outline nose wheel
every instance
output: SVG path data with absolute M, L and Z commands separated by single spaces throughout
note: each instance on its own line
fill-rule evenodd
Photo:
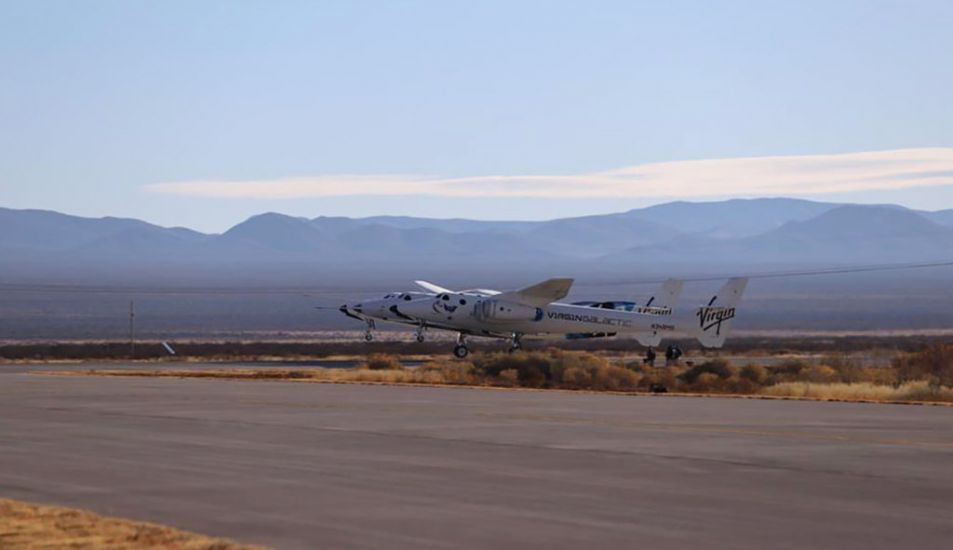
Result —
M 372 342 L 374 338 L 373 331 L 375 328 L 375 324 L 373 320 L 368 319 L 366 322 L 366 327 L 364 335 L 364 342 Z
M 424 332 L 426 327 L 424 325 L 420 325 L 417 329 L 415 333 L 415 338 L 417 343 L 423 343 L 425 340 L 425 336 Z
M 463 333 L 459 333 L 457 338 L 457 342 L 454 348 L 453 353 L 456 358 L 462 359 L 468 356 L 469 350 L 466 341 L 466 337 Z

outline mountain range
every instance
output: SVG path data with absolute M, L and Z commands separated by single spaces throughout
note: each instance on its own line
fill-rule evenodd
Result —
M 263 331 L 295 332 L 319 329 L 355 329 L 355 323 L 331 309 L 315 310 L 313 304 L 336 305 L 359 297 L 408 288 L 413 279 L 426 278 L 453 288 L 513 288 L 556 275 L 574 276 L 573 299 L 641 299 L 656 285 L 643 282 L 670 276 L 712 276 L 859 265 L 953 260 L 953 210 L 926 213 L 893 205 L 864 206 L 785 199 L 758 199 L 714 202 L 675 202 L 614 214 L 534 222 L 420 218 L 383 216 L 354 219 L 338 217 L 300 218 L 271 213 L 255 216 L 218 235 L 161 227 L 133 219 L 77 217 L 49 211 L 0 209 L 0 338 L 119 338 L 127 331 L 129 300 L 135 300 L 138 328 L 143 334 L 205 336 Z M 950 327 L 953 305 L 947 268 L 833 275 L 827 277 L 761 278 L 748 290 L 739 327 L 752 329 L 845 330 Z M 682 304 L 701 304 L 721 282 L 700 280 L 687 285 Z
M 211 272 L 236 270 L 257 271 L 298 266 L 326 270 L 450 269 L 488 268 L 513 271 L 531 266 L 550 268 L 584 265 L 615 269 L 630 265 L 685 266 L 778 264 L 807 265 L 939 260 L 953 257 L 953 209 L 933 212 L 913 210 L 894 205 L 853 205 L 780 198 L 707 202 L 673 202 L 620 213 L 538 221 L 489 221 L 381 216 L 354 219 L 341 217 L 298 218 L 270 212 L 255 216 L 220 234 L 207 234 L 183 228 L 165 228 L 134 219 L 112 218 L 90 219 L 48 211 L 0 209 L 0 262 L 10 267 L 6 273 L 21 278 L 72 272 L 149 273 L 162 266 Z

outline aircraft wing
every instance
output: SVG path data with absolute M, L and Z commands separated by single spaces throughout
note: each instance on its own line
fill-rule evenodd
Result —
M 501 294 L 501 292 L 496 290 L 486 289 L 468 289 L 469 290 L 460 291 L 465 294 L 473 294 L 487 296 L 493 296 Z
M 499 294 L 495 297 L 500 300 L 511 301 L 535 307 L 541 307 L 553 302 L 557 301 L 567 296 L 574 281 L 572 278 L 553 278 L 531 286 L 518 290 Z
M 439 286 L 430 282 L 421 280 L 415 280 L 414 283 L 419 287 L 429 292 L 437 294 L 446 293 L 452 293 L 453 291 Z

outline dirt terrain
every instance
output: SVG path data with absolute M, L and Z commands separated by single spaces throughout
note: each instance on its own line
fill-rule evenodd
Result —
M 81 550 L 92 550 L 106 548 L 117 550 L 158 549 L 197 550 L 253 550 L 258 547 L 240 545 L 225 539 L 213 538 L 155 524 L 102 516 L 91 512 L 70 508 L 34 504 L 0 498 L 0 547 L 7 549 L 66 548 Z

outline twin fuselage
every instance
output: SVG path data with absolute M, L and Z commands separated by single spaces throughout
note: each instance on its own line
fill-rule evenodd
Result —
M 673 320 L 671 308 L 627 305 L 630 310 L 568 304 L 556 302 L 539 307 L 503 300 L 494 295 L 471 293 L 449 293 L 431 294 L 407 292 L 391 294 L 379 300 L 372 300 L 346 307 L 358 316 L 379 320 L 450 330 L 466 334 L 501 337 L 528 334 L 573 334 L 588 333 L 599 334 L 612 333 L 633 334 L 645 345 L 656 345 L 661 336 L 678 332 L 679 328 Z
M 728 280 L 706 304 L 697 308 L 691 318 L 676 321 L 673 317 L 671 305 L 675 303 L 682 288 L 682 281 L 670 279 L 642 307 L 630 302 L 589 302 L 570 304 L 558 301 L 568 295 L 572 279 L 554 278 L 516 291 L 500 292 L 485 290 L 451 291 L 424 281 L 415 281 L 419 286 L 431 292 L 405 292 L 388 294 L 381 299 L 341 306 L 340 312 L 367 323 L 366 339 L 371 341 L 376 320 L 417 326 L 417 341 L 424 341 L 424 329 L 433 328 L 458 332 L 458 346 L 455 352 L 460 358 L 466 354 L 465 336 L 470 335 L 511 339 L 516 349 L 522 335 L 545 335 L 560 334 L 575 338 L 601 337 L 622 334 L 633 336 L 644 346 L 656 347 L 662 338 L 680 335 L 696 337 L 704 347 L 722 347 L 748 279 L 742 276 Z
M 661 313 L 649 314 L 566 304 L 558 302 L 538 307 L 503 301 L 490 296 L 470 296 L 462 294 L 443 294 L 434 298 L 415 300 L 397 306 L 401 313 L 437 326 L 458 327 L 467 331 L 477 333 L 483 331 L 492 332 L 534 334 L 561 334 L 591 332 L 642 333 L 675 330 L 674 324 L 660 322 Z

